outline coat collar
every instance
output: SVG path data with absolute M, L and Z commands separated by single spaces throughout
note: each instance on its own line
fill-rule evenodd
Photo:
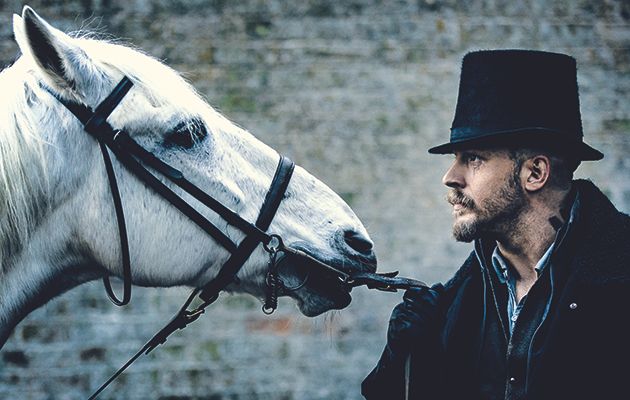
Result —
M 616 282 L 623 283 L 630 283 L 630 217 L 616 209 L 610 201 L 592 182 L 585 180 L 575 180 L 574 184 L 581 195 L 581 210 L 579 218 L 571 232 L 568 250 L 572 252 L 571 261 L 572 273 L 578 281 L 586 285 L 602 285 Z

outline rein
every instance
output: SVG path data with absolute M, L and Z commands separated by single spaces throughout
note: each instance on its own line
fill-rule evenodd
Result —
M 295 165 L 289 158 L 281 155 L 272 181 L 254 224 L 247 221 L 188 180 L 183 173 L 164 162 L 140 145 L 123 130 L 115 129 L 106 120 L 133 86 L 133 82 L 126 75 L 94 110 L 86 105 L 64 99 L 49 89 L 44 88 L 61 103 L 83 124 L 84 130 L 98 142 L 103 157 L 116 214 L 121 248 L 123 291 L 122 300 L 113 291 L 108 275 L 103 278 L 105 290 L 111 301 L 119 307 L 128 304 L 131 298 L 131 270 L 128 238 L 122 201 L 110 155 L 110 150 L 125 168 L 156 193 L 174 206 L 231 254 L 216 276 L 202 287 L 194 289 L 176 315 L 158 332 L 126 363 L 89 398 L 94 399 L 114 380 L 140 356 L 148 353 L 167 340 L 169 335 L 195 321 L 204 313 L 205 308 L 217 300 L 220 292 L 232 283 L 238 282 L 237 274 L 260 243 L 270 257 L 267 279 L 267 294 L 263 309 L 264 314 L 271 314 L 277 307 L 277 300 L 280 290 L 293 291 L 305 285 L 309 275 L 297 286 L 288 288 L 279 277 L 278 268 L 280 261 L 288 256 L 307 261 L 337 277 L 341 285 L 349 291 L 354 287 L 364 285 L 371 289 L 390 291 L 427 286 L 422 282 L 407 278 L 396 277 L 397 272 L 383 273 L 361 272 L 350 274 L 320 261 L 302 251 L 286 246 L 280 236 L 266 232 L 275 216 L 290 181 Z M 245 238 L 237 244 L 182 198 L 155 176 L 147 167 L 160 174 L 245 234 Z M 202 303 L 194 308 L 188 309 L 198 296 Z

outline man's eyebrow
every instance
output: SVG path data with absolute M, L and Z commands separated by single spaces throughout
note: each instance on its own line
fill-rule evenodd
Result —
M 502 150 L 500 149 L 492 149 L 488 148 L 484 149 L 483 148 L 480 148 L 476 149 L 468 149 L 460 152 L 463 154 L 473 154 L 484 157 L 489 157 L 502 154 Z
M 458 154 L 462 156 L 476 155 L 477 156 L 484 156 L 488 153 L 481 150 L 469 149 L 465 150 L 461 150 L 455 153 L 456 154 Z

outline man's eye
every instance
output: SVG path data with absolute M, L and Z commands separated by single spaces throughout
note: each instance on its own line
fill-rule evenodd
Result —
M 468 164 L 472 163 L 475 164 L 476 164 L 482 161 L 481 157 L 475 154 L 466 154 L 464 157 L 464 161 Z
M 203 121 L 196 119 L 191 119 L 193 120 L 184 121 L 175 126 L 170 132 L 166 134 L 164 140 L 166 145 L 174 145 L 186 148 L 190 148 L 202 141 L 207 137 L 207 130 Z

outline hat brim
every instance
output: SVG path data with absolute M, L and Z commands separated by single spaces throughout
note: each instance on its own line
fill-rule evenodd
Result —
M 543 138 L 536 139 L 536 134 L 531 132 L 526 136 L 522 134 L 525 132 L 515 132 L 507 134 L 501 134 L 491 135 L 455 142 L 451 142 L 433 147 L 427 151 L 431 154 L 451 154 L 457 151 L 474 148 L 503 147 L 515 147 L 531 145 L 536 145 L 536 147 L 549 148 L 561 151 L 575 157 L 580 161 L 594 161 L 601 160 L 604 156 L 604 154 L 583 142 L 568 143 L 559 141 L 550 140 L 548 134 Z

